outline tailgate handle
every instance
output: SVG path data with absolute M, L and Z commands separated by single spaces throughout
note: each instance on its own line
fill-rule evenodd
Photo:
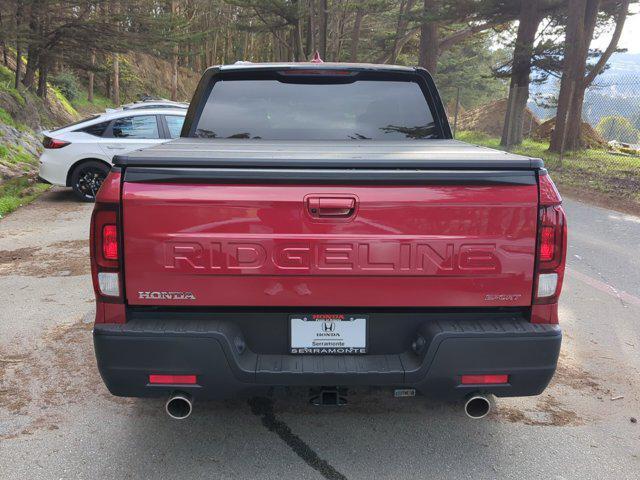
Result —
M 308 199 L 308 209 L 311 216 L 318 218 L 347 218 L 353 215 L 355 211 L 356 202 L 354 197 L 346 198 L 312 197 Z

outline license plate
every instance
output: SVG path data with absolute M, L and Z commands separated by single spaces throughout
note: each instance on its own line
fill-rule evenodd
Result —
M 291 344 L 290 353 L 295 354 L 367 354 L 367 316 L 361 315 L 331 314 L 302 314 L 290 316 L 290 334 Z

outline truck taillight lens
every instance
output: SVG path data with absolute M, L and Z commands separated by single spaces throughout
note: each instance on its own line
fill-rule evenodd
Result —
M 126 313 L 124 299 L 124 279 L 122 273 L 122 233 L 122 226 L 120 216 L 121 172 L 114 169 L 108 174 L 96 196 L 96 201 L 91 219 L 90 236 L 90 247 L 92 279 L 96 300 L 95 323 L 126 323 Z
M 541 206 L 539 216 L 538 243 L 538 252 L 536 270 L 535 303 L 551 303 L 556 302 L 560 291 L 563 276 L 566 247 L 566 224 L 564 211 L 560 205 Z
M 563 256 L 564 238 L 564 213 L 560 205 L 554 206 L 544 206 L 540 208 L 539 247 L 538 261 L 540 270 L 552 270 L 558 267 L 561 262 Z
M 120 297 L 119 278 L 119 272 L 98 272 L 98 283 L 100 294 L 111 297 Z
M 108 224 L 103 226 L 102 231 L 102 250 L 104 258 L 108 260 L 118 260 L 118 247 L 117 228 L 115 224 Z
M 117 302 L 121 301 L 120 253 L 117 205 L 96 203 L 92 217 L 91 232 L 91 248 L 92 270 L 95 290 L 97 295 L 107 302 Z
M 540 236 L 540 261 L 550 261 L 553 259 L 555 251 L 555 228 L 550 226 L 542 226 Z

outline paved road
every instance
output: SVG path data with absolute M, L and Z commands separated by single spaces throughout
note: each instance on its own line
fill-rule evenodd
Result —
M 118 478 L 250 478 L 285 479 L 454 478 L 458 479 L 511 478 L 598 478 L 637 479 L 640 475 L 640 425 L 630 420 L 640 416 L 640 219 L 572 201 L 566 201 L 570 224 L 569 266 L 561 310 L 565 336 L 560 367 L 551 387 L 539 398 L 500 399 L 497 411 L 484 421 L 469 421 L 457 405 L 429 403 L 422 399 L 394 400 L 387 395 L 355 396 L 348 407 L 335 410 L 307 406 L 303 392 L 271 403 L 250 405 L 246 402 L 197 403 L 193 416 L 185 422 L 170 421 L 162 411 L 162 401 L 120 399 L 109 396 L 96 371 L 90 338 L 92 301 L 86 243 L 91 206 L 75 203 L 67 191 L 55 190 L 0 222 L 0 473 L 1 479 Z

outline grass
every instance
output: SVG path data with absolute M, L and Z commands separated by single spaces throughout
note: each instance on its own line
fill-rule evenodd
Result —
M 97 93 L 94 93 L 94 98 L 93 102 L 89 102 L 87 98 L 87 94 L 86 90 L 82 90 L 76 98 L 71 103 L 76 110 L 82 113 L 88 113 L 101 112 L 108 108 L 113 108 L 114 106 L 113 102 L 109 99 Z
M 7 111 L 0 107 L 0 123 L 11 126 L 23 132 L 29 130 L 28 126 L 20 122 L 15 121 L 11 115 Z
M 12 96 L 19 105 L 23 107 L 26 105 L 26 101 L 24 97 L 21 92 L 14 88 L 14 79 L 15 79 L 13 71 L 3 65 L 0 65 L 0 90 L 8 93 Z
M 529 139 L 525 139 L 523 144 L 509 150 L 515 153 L 543 159 L 546 167 L 553 175 L 554 181 L 560 185 L 587 193 L 602 194 L 608 197 L 640 205 L 640 157 L 615 155 L 603 149 L 587 149 L 575 152 L 566 153 L 561 160 L 560 155 L 548 152 L 548 143 Z M 477 132 L 462 131 L 457 133 L 456 139 L 497 149 L 505 149 L 499 145 L 501 139 Z
M 22 164 L 24 170 L 28 170 L 37 165 L 39 159 L 31 154 L 20 145 L 16 145 L 8 142 L 0 144 L 0 163 L 8 166 Z M 1 117 L 0 121 L 3 121 Z
M 24 176 L 22 177 L 14 178 L 5 182 L 0 185 L 0 218 L 15 210 L 21 206 L 28 204 L 49 188 L 49 184 L 37 183 L 31 177 Z
M 79 114 L 76 110 L 71 104 L 67 98 L 63 95 L 59 89 L 52 85 L 48 84 L 49 91 L 53 94 L 64 109 L 68 113 L 73 116 L 77 116 Z

